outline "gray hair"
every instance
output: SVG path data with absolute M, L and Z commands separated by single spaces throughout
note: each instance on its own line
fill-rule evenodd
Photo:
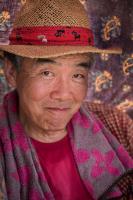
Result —
M 4 57 L 11 61 L 12 65 L 13 64 L 17 71 L 20 69 L 23 59 L 23 57 L 21 56 L 16 55 L 8 52 L 4 52 Z

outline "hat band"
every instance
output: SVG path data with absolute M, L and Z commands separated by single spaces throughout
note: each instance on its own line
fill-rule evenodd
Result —
M 38 27 L 30 27 L 14 28 L 11 33 L 9 40 L 11 45 L 56 45 L 69 45 L 94 46 L 94 40 L 93 33 L 90 29 L 81 27 L 77 27 L 59 26 L 43 26 L 45 27 L 40 26 Z

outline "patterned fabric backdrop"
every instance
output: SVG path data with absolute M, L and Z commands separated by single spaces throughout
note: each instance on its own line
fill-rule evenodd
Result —
M 94 32 L 95 36 L 95 42 L 96 46 L 102 48 L 106 48 L 114 46 L 121 47 L 123 50 L 123 55 L 95 54 L 95 61 L 93 65 L 90 73 L 90 77 L 88 87 L 88 91 L 87 100 L 99 103 L 107 103 L 115 106 L 125 112 L 127 112 L 133 119 L 133 0 L 84 0 L 80 0 L 84 6 L 88 14 L 91 19 L 92 28 Z M 8 36 L 11 30 L 15 16 L 15 15 L 20 8 L 27 0 L 0 0 L 0 43 L 8 44 Z M 0 101 L 2 101 L 3 95 L 10 89 L 7 85 L 3 73 L 3 69 L 2 52 L 0 55 Z

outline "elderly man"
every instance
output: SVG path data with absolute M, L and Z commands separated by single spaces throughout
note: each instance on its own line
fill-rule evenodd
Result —
M 8 82 L 15 90 L 6 95 L 0 111 L 0 195 L 1 199 L 17 200 L 41 200 L 45 199 L 54 200 L 80 200 L 113 199 L 132 198 L 132 186 L 133 161 L 130 156 L 132 147 L 127 139 L 130 135 L 132 131 L 132 120 L 111 108 L 102 107 L 91 105 L 84 101 L 87 93 L 88 80 L 90 67 L 92 60 L 92 54 L 88 52 L 102 52 L 102 50 L 94 48 L 93 34 L 90 28 L 88 28 L 88 19 L 82 6 L 78 0 L 71 0 L 33 1 L 27 0 L 16 20 L 14 27 L 10 36 L 10 45 L 0 47 L 5 53 L 5 75 Z M 111 53 L 120 53 L 120 51 L 115 49 L 105 50 Z M 126 151 L 120 143 L 122 143 L 128 149 Z M 74 11 L 70 10 L 74 5 Z

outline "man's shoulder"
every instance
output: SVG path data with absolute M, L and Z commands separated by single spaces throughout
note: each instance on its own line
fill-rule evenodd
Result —
M 120 110 L 119 110 L 115 107 L 111 105 L 95 103 L 91 102 L 86 102 L 88 101 L 84 102 L 83 107 L 84 105 L 86 109 L 96 115 L 105 125 L 110 126 L 115 126 L 124 131 L 126 129 L 130 127 L 128 126 L 132 127 L 132 131 L 133 129 L 133 120 L 125 113 Z
M 100 117 L 110 117 L 108 118 L 115 121 L 117 117 L 118 119 L 123 118 L 127 120 L 132 123 L 133 122 L 131 118 L 125 113 L 118 109 L 114 106 L 110 105 L 111 104 L 99 103 L 89 102 L 86 101 L 83 103 L 83 107 L 85 104 L 85 106 L 88 110 L 89 111 L 99 116 Z
M 115 107 L 110 105 L 94 103 L 90 102 L 84 102 L 85 108 L 89 110 L 87 111 L 95 114 L 95 116 L 99 118 L 107 129 L 109 129 L 112 134 L 117 138 L 120 143 L 124 145 L 127 150 L 130 154 L 130 155 L 133 154 L 133 145 L 132 147 L 133 141 L 133 120 L 126 114 L 119 110 Z

